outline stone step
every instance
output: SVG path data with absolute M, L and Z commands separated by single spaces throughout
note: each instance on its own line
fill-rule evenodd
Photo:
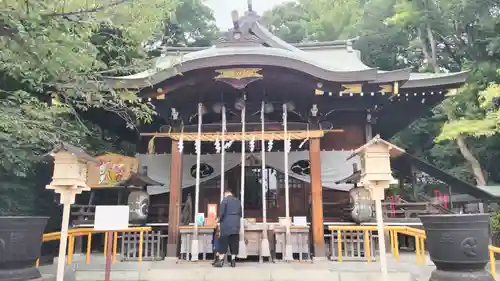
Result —
M 228 268 L 192 269 L 188 271 L 184 269 L 154 269 L 146 271 L 111 271 L 111 280 L 116 281 L 163 281 L 167 280 L 172 281 L 232 281 L 236 280 L 241 281 L 323 281 L 351 281 L 360 280 L 381 281 L 413 281 L 417 280 L 409 273 L 399 272 L 390 272 L 387 280 L 382 280 L 382 275 L 378 272 L 341 272 L 324 269 L 320 270 L 316 269 L 300 269 L 300 270 L 241 267 L 239 268 Z M 76 281 L 104 281 L 105 276 L 103 271 L 78 271 L 76 277 Z

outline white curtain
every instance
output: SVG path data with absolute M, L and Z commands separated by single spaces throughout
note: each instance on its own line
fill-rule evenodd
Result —
M 353 164 L 356 163 L 360 168 L 360 162 L 359 157 L 355 157 L 346 162 L 347 157 L 351 155 L 354 151 L 322 151 L 320 156 L 321 160 L 321 174 L 322 186 L 338 190 L 347 191 L 354 187 L 350 184 L 336 184 L 334 183 L 345 178 L 352 174 L 353 170 Z M 156 181 L 163 183 L 165 186 L 154 186 L 148 187 L 148 193 L 152 195 L 164 193 L 170 190 L 169 184 L 170 176 L 171 154 L 151 155 L 141 154 L 137 156 L 140 164 L 148 166 L 148 176 Z M 289 175 L 297 179 L 307 182 L 311 182 L 310 172 L 309 151 L 289 152 Z M 200 182 L 204 182 L 220 176 L 221 172 L 220 154 L 208 154 L 201 156 L 201 175 Z M 196 155 L 183 155 L 182 180 L 182 188 L 194 186 L 196 178 Z M 280 172 L 284 173 L 283 160 L 283 152 L 266 152 L 266 165 Z M 225 158 L 225 170 L 228 171 L 240 164 L 241 160 L 241 153 L 226 153 Z M 247 164 L 260 164 L 252 162 L 260 161 L 260 153 L 253 153 L 247 155 Z
M 359 157 L 355 157 L 346 162 L 346 160 L 354 151 L 322 151 L 320 156 L 321 160 L 321 176 L 322 186 L 338 190 L 346 191 L 350 190 L 353 186 L 352 184 L 336 184 L 334 183 L 349 176 L 353 173 L 353 164 L 356 163 L 360 167 L 360 162 Z M 288 167 L 290 176 L 306 182 L 311 183 L 309 155 L 309 151 L 299 151 L 297 152 L 290 152 L 289 155 Z M 283 162 L 282 160 L 283 156 L 282 152 L 268 152 L 266 158 L 267 166 L 271 167 L 281 172 L 284 172 Z
M 148 193 L 152 195 L 169 192 L 171 159 L 171 154 L 149 155 L 141 154 L 137 156 L 140 164 L 148 166 L 148 176 L 154 180 L 163 183 L 165 186 L 152 186 L 148 187 Z M 200 183 L 202 183 L 220 176 L 221 172 L 221 167 L 220 154 L 208 154 L 206 155 L 201 155 L 200 168 Z M 182 172 L 182 188 L 193 186 L 196 182 L 196 155 L 183 155 Z M 231 169 L 238 165 L 241 161 L 240 154 L 236 154 L 226 153 L 225 158 L 225 167 L 226 171 Z

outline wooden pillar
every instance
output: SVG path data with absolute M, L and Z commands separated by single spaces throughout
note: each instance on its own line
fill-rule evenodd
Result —
M 311 193 L 312 215 L 312 233 L 315 257 L 322 258 L 326 256 L 324 236 L 324 228 L 323 221 L 324 223 L 323 210 L 323 200 L 321 176 L 320 142 L 319 138 L 310 139 L 309 149 L 310 147 L 310 158 L 311 180 Z
M 182 154 L 179 150 L 177 141 L 172 140 L 171 158 L 170 179 L 169 188 L 170 186 L 169 211 L 168 230 L 167 251 L 166 256 L 172 258 L 177 257 L 177 252 L 179 240 L 179 229 L 181 209 L 182 192 L 181 188 L 182 182 Z

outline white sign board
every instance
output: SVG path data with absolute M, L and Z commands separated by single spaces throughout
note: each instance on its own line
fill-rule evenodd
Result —
M 102 231 L 123 230 L 129 228 L 129 206 L 96 206 L 94 225 L 94 229 Z

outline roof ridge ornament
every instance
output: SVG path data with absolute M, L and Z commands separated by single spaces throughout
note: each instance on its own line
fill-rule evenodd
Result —
M 218 39 L 216 43 L 216 47 L 227 47 L 237 45 L 262 45 L 262 40 L 250 32 L 249 21 L 246 16 L 255 12 L 251 11 L 247 12 L 245 16 L 240 18 L 237 10 L 233 10 L 231 14 L 232 19 L 233 23 L 233 28 L 224 33 L 222 37 Z M 251 2 L 249 5 L 249 9 L 251 9 Z

